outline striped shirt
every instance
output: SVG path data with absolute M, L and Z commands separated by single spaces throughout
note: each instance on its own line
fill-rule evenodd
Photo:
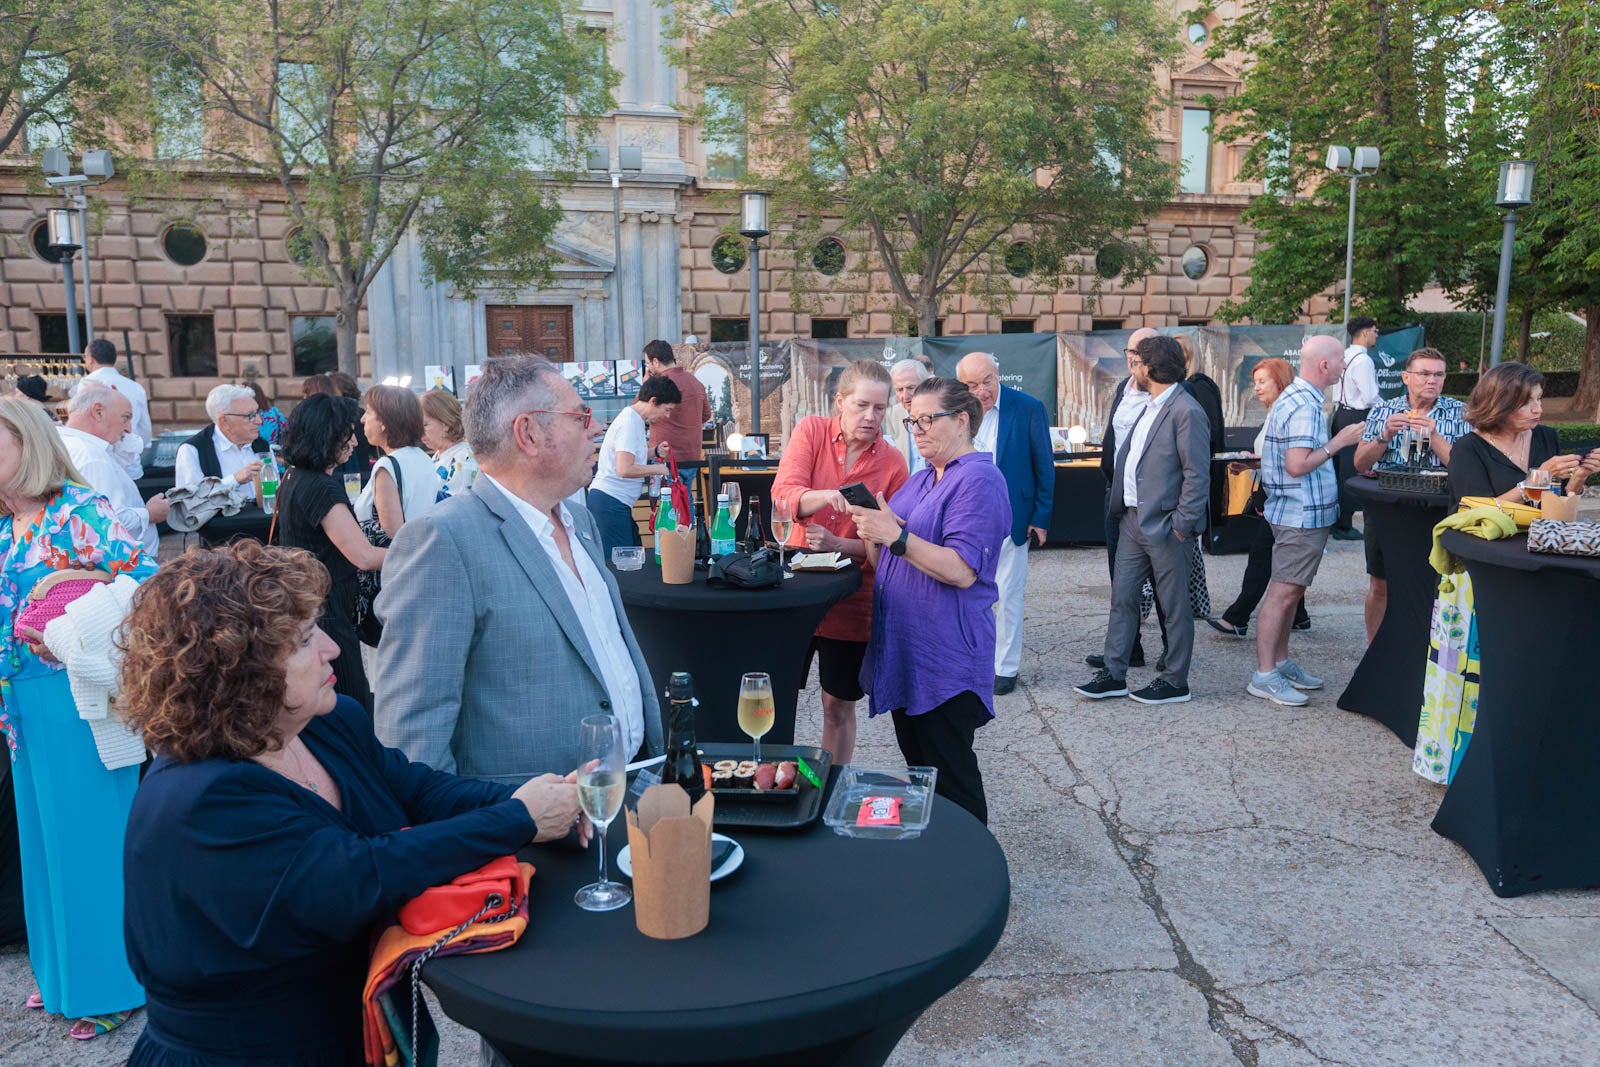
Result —
M 1464 417 L 1464 403 L 1453 398 L 1441 396 L 1437 398 L 1432 409 L 1424 413 L 1435 421 L 1435 431 L 1450 443 L 1473 431 Z M 1381 401 L 1369 410 L 1362 438 L 1362 442 L 1381 441 L 1387 421 L 1394 415 L 1408 413 L 1411 409 L 1408 394 L 1403 394 L 1397 397 Z M 1401 451 L 1402 436 L 1397 434 L 1388 444 L 1379 462 L 1387 464 L 1403 464 L 1404 460 Z M 1430 449 L 1426 455 L 1425 466 L 1439 468 L 1444 466 Z
M 1302 377 L 1297 377 L 1271 406 L 1265 428 L 1261 464 L 1262 483 L 1268 495 L 1264 516 L 1272 525 L 1306 529 L 1314 529 L 1331 526 L 1338 515 L 1337 481 L 1332 460 L 1320 464 L 1301 478 L 1289 476 L 1285 466 L 1286 452 L 1292 448 L 1319 449 L 1327 445 L 1329 434 L 1323 410 L 1324 394 Z

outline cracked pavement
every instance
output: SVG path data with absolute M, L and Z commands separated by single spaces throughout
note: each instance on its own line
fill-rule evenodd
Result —
M 1442 789 L 1411 773 L 1409 753 L 1382 725 L 1334 706 L 1364 647 L 1361 608 L 1365 582 L 1361 544 L 1334 542 L 1308 599 L 1314 628 L 1291 638 L 1295 657 L 1328 682 L 1305 709 L 1279 708 L 1243 693 L 1255 646 L 1198 626 L 1189 704 L 1145 707 L 1126 700 L 1088 701 L 1070 690 L 1090 675 L 1082 656 L 1101 649 L 1109 590 L 1102 548 L 1054 548 L 1033 554 L 1021 684 L 977 737 L 995 834 L 1008 855 L 1014 890 L 1008 927 L 994 953 L 972 977 L 928 1009 L 889 1060 L 892 1067 L 989 1064 L 1281 1065 L 1519 1063 L 1594 1065 L 1600 1057 L 1600 891 L 1562 891 L 1498 900 L 1466 854 L 1428 828 Z M 67 1040 L 64 1026 L 20 1007 L 32 986 L 24 954 L 0 951 L 0 1064 L 121 1064 L 138 1025 L 87 1044 Z M 902 765 L 889 722 L 864 716 L 856 763 Z M 1238 589 L 1244 557 L 1206 557 L 1213 607 L 1219 613 Z M 442 1064 L 476 1064 L 476 1037 L 445 1020 Z M 802 742 L 820 736 L 820 706 L 815 686 L 800 699 Z M 1160 646 L 1153 619 L 1144 632 L 1147 649 Z

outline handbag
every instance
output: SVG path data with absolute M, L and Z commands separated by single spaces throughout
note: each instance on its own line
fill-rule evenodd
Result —
M 1518 527 L 1525 528 L 1543 516 L 1540 508 L 1524 504 L 1504 501 L 1494 497 L 1478 496 L 1468 496 L 1461 499 L 1458 511 L 1465 511 L 1474 508 L 1485 507 L 1494 508 L 1509 516 Z
M 31 629 L 43 633 L 47 624 L 63 614 L 68 606 L 96 585 L 113 581 L 112 575 L 107 571 L 95 569 L 61 569 L 44 576 L 27 593 L 25 605 L 14 615 L 13 634 L 20 641 L 27 642 L 24 630 Z
M 381 588 L 381 571 L 360 571 L 357 576 L 358 588 L 355 610 L 355 620 L 358 637 L 365 645 L 376 646 L 381 638 L 382 623 L 375 614 L 373 606 Z M 374 495 L 374 511 L 371 517 L 358 523 L 367 542 L 375 547 L 388 548 L 393 543 L 377 516 Z M 393 460 L 388 468 L 393 476 L 402 507 L 402 521 L 404 521 L 404 493 L 403 478 L 399 462 Z
M 1600 557 L 1600 523 L 1535 519 L 1530 525 L 1527 543 L 1528 551 L 1573 556 Z
M 754 553 L 738 552 L 723 555 L 712 561 L 707 583 L 709 587 L 719 589 L 762 589 L 775 587 L 782 582 L 782 568 L 777 559 L 765 548 Z

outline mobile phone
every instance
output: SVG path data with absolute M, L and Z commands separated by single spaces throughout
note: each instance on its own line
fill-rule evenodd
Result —
M 840 492 L 847 502 L 853 505 L 874 510 L 878 510 L 878 504 L 873 495 L 861 481 L 841 487 Z

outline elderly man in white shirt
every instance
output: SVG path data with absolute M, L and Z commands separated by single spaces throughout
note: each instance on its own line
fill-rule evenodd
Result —
M 142 476 L 142 452 L 153 440 L 153 430 L 149 412 L 147 392 L 139 383 L 121 374 L 116 367 L 117 357 L 115 346 L 108 340 L 96 339 L 87 346 L 83 360 L 86 370 L 83 382 L 95 381 L 111 387 L 130 400 L 132 412 L 129 430 L 131 435 L 112 443 L 114 458 L 131 479 L 136 480 Z
M 147 502 L 142 500 L 136 486 L 120 464 L 113 447 L 127 432 L 132 418 L 132 406 L 129 398 L 107 384 L 92 380 L 81 383 L 68 405 L 68 421 L 57 429 L 74 466 L 92 488 L 106 497 L 116 511 L 118 519 L 130 534 L 142 542 L 147 553 L 154 559 L 159 547 L 158 524 L 168 516 L 168 505 L 164 495 L 157 495 Z
M 207 476 L 220 478 L 236 495 L 244 496 L 246 486 L 251 488 L 262 467 L 261 453 L 266 450 L 266 442 L 259 437 L 261 414 L 252 391 L 247 387 L 224 384 L 213 388 L 207 396 L 206 410 L 214 425 L 195 434 L 178 448 L 175 459 L 174 484 L 179 487 L 193 486 Z

